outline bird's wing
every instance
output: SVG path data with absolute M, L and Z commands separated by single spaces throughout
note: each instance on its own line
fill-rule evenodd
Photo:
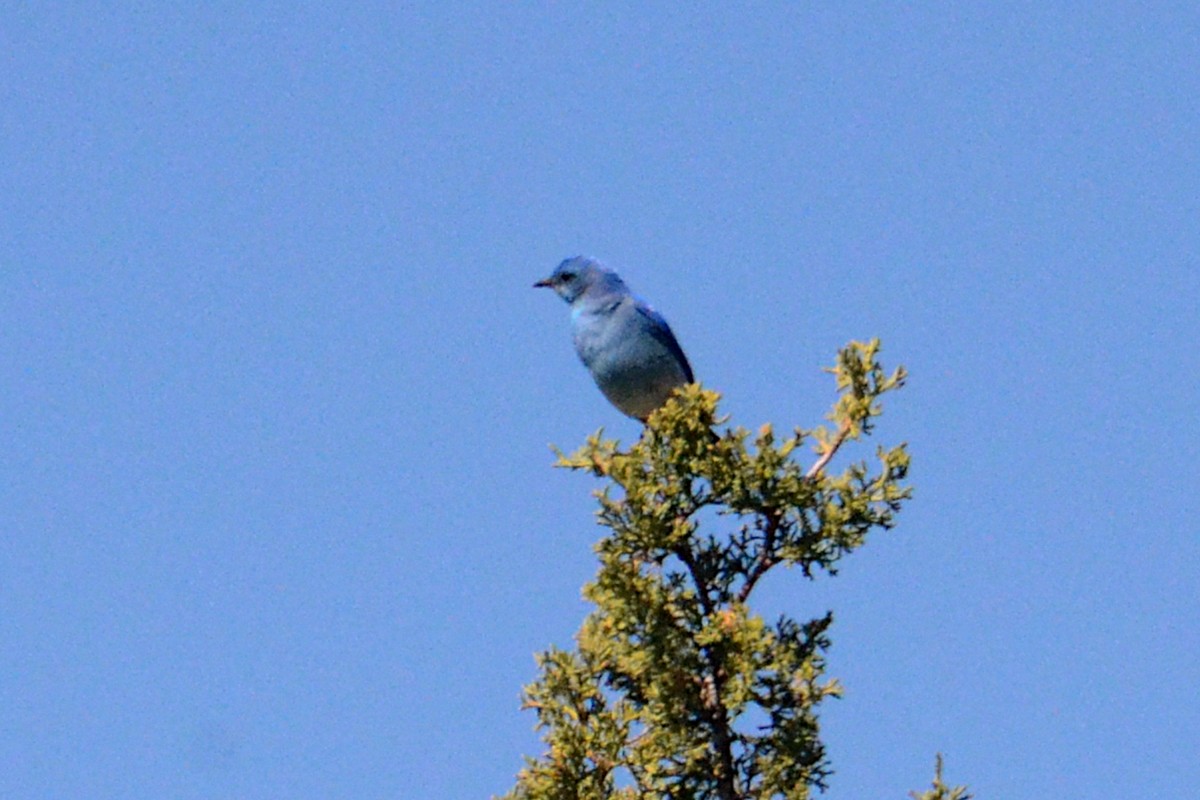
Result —
M 646 328 L 653 338 L 665 347 L 674 357 L 681 367 L 689 384 L 694 382 L 694 376 L 687 358 L 665 319 L 652 308 L 642 302 L 636 302 L 637 313 L 647 321 Z

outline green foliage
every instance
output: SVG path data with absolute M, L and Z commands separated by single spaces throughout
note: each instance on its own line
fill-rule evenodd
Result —
M 939 753 L 936 758 L 935 773 L 935 778 L 931 789 L 919 794 L 910 791 L 910 797 L 914 800 L 970 800 L 974 796 L 968 793 L 967 787 L 963 786 L 951 787 L 943 782 L 943 756 Z
M 783 798 L 797 800 L 824 786 L 830 770 L 818 732 L 817 708 L 824 699 L 841 693 L 837 682 L 823 677 L 831 614 L 801 623 L 785 616 L 768 623 L 747 605 L 761 579 L 776 566 L 798 567 L 806 577 L 835 572 L 838 560 L 864 543 L 870 531 L 890 528 L 910 490 L 903 484 L 909 464 L 905 445 L 877 449 L 873 463 L 857 460 L 831 475 L 827 469 L 840 447 L 871 433 L 882 395 L 904 384 L 903 368 L 887 374 L 877 362 L 878 341 L 847 345 L 832 370 L 840 394 L 824 426 L 779 438 L 767 424 L 753 436 L 741 428 L 714 435 L 719 395 L 694 385 L 682 390 L 650 419 L 642 438 L 625 451 L 596 433 L 573 455 L 560 454 L 559 465 L 604 479 L 597 520 L 610 531 L 596 546 L 601 566 L 583 593 L 595 606 L 578 632 L 575 652 L 553 649 L 539 656 L 540 679 L 525 689 L 525 707 L 535 709 L 547 751 L 528 760 L 508 798 L 534 800 L 577 798 Z M 815 461 L 806 468 L 796 458 L 807 442 L 815 449 Z

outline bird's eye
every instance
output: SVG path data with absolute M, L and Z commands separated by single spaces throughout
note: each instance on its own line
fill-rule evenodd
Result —
M 576 277 L 574 273 L 569 272 L 560 273 L 560 281 L 566 282 L 570 282 Z

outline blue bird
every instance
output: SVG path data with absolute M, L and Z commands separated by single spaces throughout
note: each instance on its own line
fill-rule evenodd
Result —
M 675 388 L 694 382 L 693 372 L 684 353 L 664 318 L 633 294 L 617 274 L 593 259 L 579 256 L 563 261 L 548 278 L 539 281 L 533 286 L 551 288 L 570 305 L 573 337 L 576 352 L 607 399 L 624 414 L 643 422 L 666 401 Z

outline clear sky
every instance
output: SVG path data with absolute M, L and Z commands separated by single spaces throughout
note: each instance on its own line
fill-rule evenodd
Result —
M 816 584 L 782 571 L 764 585 L 764 607 L 803 616 L 835 610 L 830 670 L 848 689 L 822 716 L 835 773 L 830 799 L 902 797 L 929 782 L 935 753 L 982 797 L 1184 797 L 1200 783 L 1200 357 L 1200 143 L 1200 10 L 1195 3 L 817 4 L 444 4 L 213 3 L 4 3 L 0 26 L 0 790 L 4 798 L 480 798 L 509 789 L 522 755 L 539 747 L 518 692 L 536 673 L 532 653 L 569 640 L 586 610 L 578 591 L 594 570 L 593 481 L 551 468 L 550 442 L 571 449 L 599 427 L 628 442 L 639 430 L 602 399 L 570 349 L 567 306 L 530 285 L 570 254 L 602 257 L 669 319 L 702 381 L 722 391 L 734 424 L 815 425 L 833 397 L 823 367 L 849 338 L 882 337 L 885 362 L 908 365 L 911 385 L 889 401 L 878 439 L 911 442 L 915 498 L 898 525 Z

